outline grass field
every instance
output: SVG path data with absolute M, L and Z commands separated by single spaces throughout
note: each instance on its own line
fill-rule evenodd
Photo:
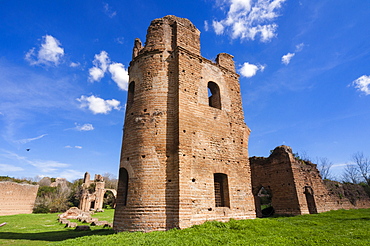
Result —
M 175 229 L 165 232 L 137 233 L 115 233 L 110 229 L 104 229 L 100 227 L 92 228 L 91 232 L 79 232 L 65 228 L 56 221 L 56 214 L 39 214 L 4 216 L 0 216 L 0 223 L 7 222 L 8 224 L 0 228 L 0 245 L 43 245 L 47 244 L 60 245 L 158 245 L 370 245 L 370 209 L 360 209 L 358 210 L 341 210 L 312 215 L 305 215 L 293 217 L 281 217 L 239 221 L 233 220 L 227 223 L 211 221 L 201 225 L 182 230 Z M 113 209 L 93 216 L 101 218 L 98 220 L 112 220 Z

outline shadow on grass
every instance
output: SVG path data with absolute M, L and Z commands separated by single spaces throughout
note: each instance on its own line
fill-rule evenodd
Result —
M 99 230 L 83 231 L 77 231 L 73 230 L 61 231 L 43 232 L 37 233 L 24 233 L 18 232 L 20 233 L 10 232 L 0 232 L 0 239 L 10 239 L 17 240 L 15 239 L 29 240 L 52 241 L 61 241 L 69 239 L 71 239 L 84 236 L 99 235 L 108 235 L 113 234 L 115 233 L 113 229 L 97 229 Z

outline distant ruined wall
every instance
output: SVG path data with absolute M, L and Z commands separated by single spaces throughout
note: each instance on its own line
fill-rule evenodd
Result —
M 93 180 L 90 180 L 90 175 L 87 171 L 84 176 L 84 181 L 82 185 L 82 193 L 80 199 L 79 208 L 83 211 L 91 211 L 89 210 L 101 211 L 103 208 L 104 196 L 107 191 L 111 191 L 116 199 L 117 194 L 117 191 L 113 189 L 105 189 L 105 182 L 103 176 L 99 174 L 96 174 Z
M 7 215 L 24 214 L 28 214 L 32 213 L 39 186 L 38 185 L 22 184 L 17 183 L 13 182 L 6 181 L 4 182 L 0 182 L 0 216 Z
M 252 185 L 255 198 L 257 216 L 261 216 L 259 201 L 257 194 L 262 186 L 272 194 L 272 205 L 276 214 L 287 214 L 294 215 L 319 213 L 331 210 L 359 208 L 370 208 L 370 200 L 361 186 L 356 190 L 346 192 L 350 192 L 355 193 L 352 201 L 348 198 L 351 194 L 344 195 L 345 191 L 341 193 L 334 192 L 334 187 L 342 185 L 338 182 L 331 188 L 325 185 L 315 164 L 297 159 L 293 156 L 292 149 L 287 146 L 278 146 L 268 158 L 260 157 L 251 157 L 250 160 L 252 175 Z M 362 188 L 361 197 L 359 194 Z

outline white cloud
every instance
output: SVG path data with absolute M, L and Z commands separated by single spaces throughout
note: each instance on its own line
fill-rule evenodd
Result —
M 53 172 L 59 169 L 60 168 L 62 168 L 70 166 L 71 165 L 55 161 L 49 160 L 28 160 L 27 162 L 33 166 L 34 166 L 37 168 L 42 172 L 48 173 Z
M 365 95 L 370 95 L 370 76 L 364 75 L 363 75 L 351 83 L 351 85 L 355 87 L 358 90 L 365 93 Z
M 278 16 L 277 10 L 278 11 L 286 0 L 223 0 L 223 4 L 226 5 L 230 4 L 228 13 L 226 18 L 220 21 L 213 21 L 212 25 L 217 35 L 223 34 L 226 28 L 233 39 L 237 38 L 254 40 L 258 34 L 262 42 L 267 42 L 277 35 L 276 34 L 277 24 L 273 22 Z M 224 9 L 222 5 L 220 9 Z
M 40 139 L 47 135 L 48 134 L 44 134 L 39 136 L 38 137 L 25 139 L 17 140 L 14 142 L 21 144 L 25 144 L 30 142 L 36 140 Z
M 85 124 L 81 126 L 81 125 L 76 124 L 76 125 L 75 129 L 79 131 L 89 131 L 94 130 L 94 129 L 93 125 L 88 123 L 89 124 Z
M 100 54 L 96 54 L 94 57 L 93 63 L 93 67 L 89 69 L 89 82 L 100 81 L 108 70 L 110 74 L 112 79 L 117 85 L 121 90 L 127 90 L 128 86 L 128 79 L 129 81 L 128 71 L 124 66 L 122 63 L 111 62 L 111 61 L 107 52 L 105 51 L 101 51 Z
M 0 155 L 8 159 L 17 161 L 18 162 L 25 164 L 31 165 L 39 169 L 39 171 L 48 173 L 51 172 L 56 171 L 60 168 L 71 166 L 69 164 L 61 163 L 56 161 L 50 160 L 32 160 L 25 157 L 12 152 L 6 150 L 0 149 Z
M 247 77 L 247 78 L 252 77 L 256 74 L 258 70 L 263 71 L 265 68 L 265 66 L 261 65 L 257 65 L 251 64 L 247 62 L 245 62 L 242 66 L 239 71 L 242 76 Z
M 109 100 L 105 100 L 101 98 L 93 96 L 87 97 L 82 95 L 81 97 L 77 99 L 81 103 L 80 107 L 83 108 L 87 108 L 95 114 L 106 114 L 112 110 L 113 109 L 119 110 L 120 109 L 119 104 L 120 106 L 120 101 L 113 99 Z
M 72 67 L 79 67 L 80 65 L 80 63 L 79 62 L 75 63 L 76 62 L 71 62 L 69 66 Z
M 204 23 L 204 27 L 205 31 L 208 31 L 209 29 L 209 25 L 207 20 L 205 20 Z
M 224 30 L 224 25 L 220 22 L 216 21 L 212 21 L 212 25 L 214 29 L 216 34 L 219 35 L 223 34 Z
M 112 76 L 112 80 L 116 83 L 121 90 L 123 90 L 127 91 L 128 87 L 128 82 L 129 78 L 128 71 L 129 70 L 125 69 L 124 65 L 120 63 L 112 63 L 109 67 L 109 72 L 110 72 Z
M 81 178 L 85 177 L 84 176 L 84 172 L 79 171 L 70 169 L 67 169 L 57 174 L 59 176 L 65 178 L 70 181 Z
M 93 67 L 89 69 L 89 80 L 90 82 L 99 81 L 103 78 L 106 71 L 111 61 L 110 60 L 106 51 L 101 51 L 100 54 L 96 54 L 94 57 L 93 64 L 94 65 Z
M 305 45 L 304 43 L 299 43 L 301 44 L 296 45 L 295 50 L 295 52 L 299 52 L 302 51 L 302 50 Z
M 3 173 L 12 172 L 23 171 L 24 169 L 20 167 L 15 166 L 6 164 L 0 164 L 0 171 Z
M 61 59 L 64 55 L 64 50 L 61 46 L 61 44 L 57 39 L 50 35 L 47 35 L 43 36 L 43 42 L 37 54 L 35 52 L 35 48 L 31 48 L 27 53 L 24 58 L 32 65 L 39 65 L 41 64 L 49 66 L 53 65 L 57 66 L 60 62 Z
M 104 12 L 108 17 L 113 18 L 115 15 L 116 17 L 117 12 L 112 10 L 112 9 L 109 5 L 108 3 L 104 3 L 103 9 L 104 7 Z
M 81 149 L 84 147 L 80 146 L 75 146 L 73 147 L 69 145 L 65 146 L 64 148 L 72 149 L 71 148 Z
M 289 53 L 287 54 L 281 57 L 283 58 L 281 59 L 283 64 L 287 65 L 289 64 L 291 59 L 295 56 L 295 53 Z
M 124 37 L 117 37 L 119 38 L 115 38 L 115 41 L 120 44 L 124 44 Z

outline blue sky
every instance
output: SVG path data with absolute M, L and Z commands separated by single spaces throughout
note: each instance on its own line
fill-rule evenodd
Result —
M 151 20 L 171 14 L 189 19 L 201 32 L 201 54 L 212 61 L 218 53 L 225 52 L 233 55 L 240 78 L 246 124 L 252 129 L 249 144 L 249 156 L 268 156 L 271 150 L 282 144 L 291 146 L 294 152 L 304 153 L 312 158 L 325 157 L 334 164 L 333 173 L 339 176 L 344 164 L 351 162 L 351 156 L 358 151 L 370 156 L 370 1 L 324 0 L 271 0 L 125 1 L 40 1 L 20 0 L 0 1 L 0 174 L 18 178 L 40 176 L 63 177 L 72 180 L 83 177 L 84 172 L 104 174 L 108 172 L 117 175 L 118 170 L 127 90 L 127 69 L 129 65 L 134 39 L 139 37 L 144 43 L 147 28 Z

